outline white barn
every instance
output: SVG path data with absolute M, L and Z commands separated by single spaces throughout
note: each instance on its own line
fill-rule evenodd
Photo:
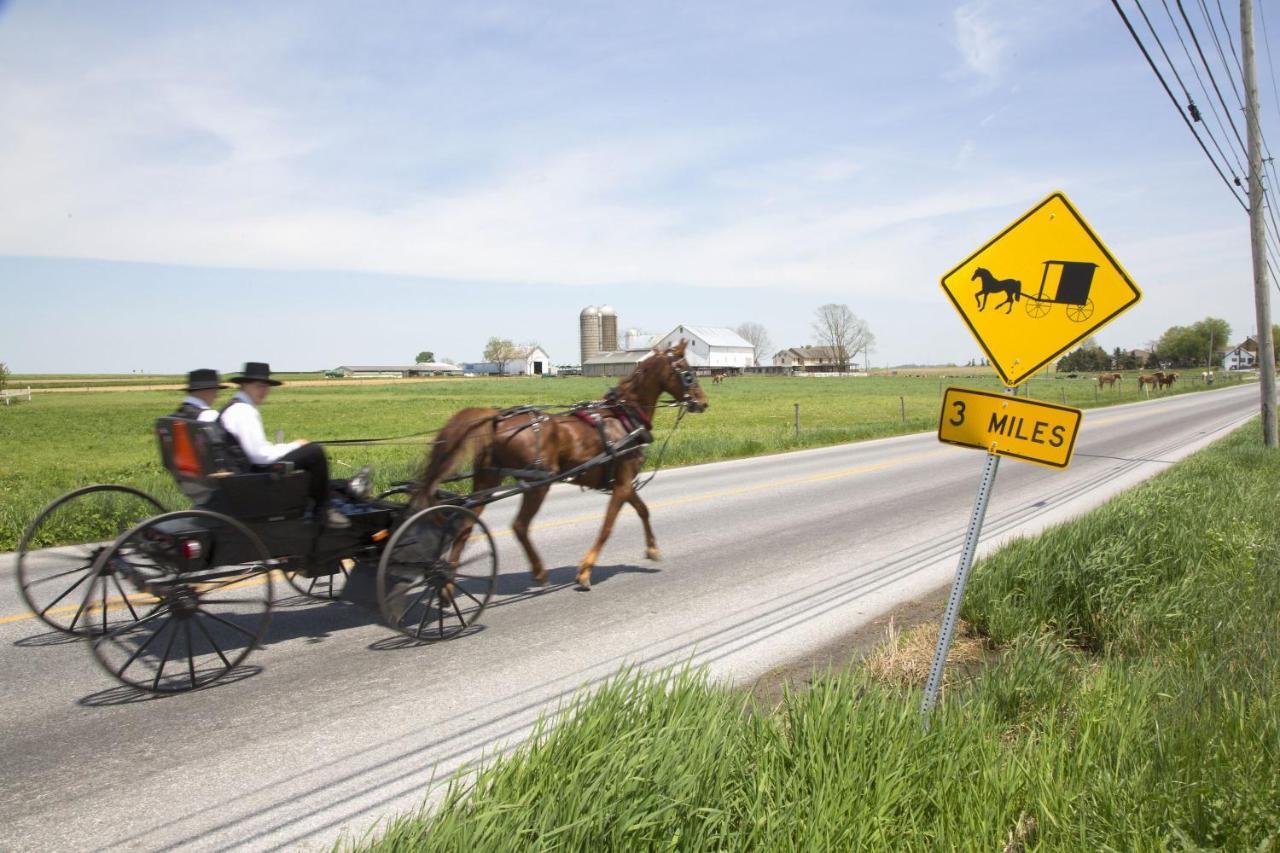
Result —
M 516 347 L 512 352 L 512 357 L 504 362 L 486 362 L 468 363 L 464 365 L 465 372 L 477 375 L 533 376 L 554 375 L 556 370 L 549 356 L 540 346 L 530 346 Z
M 741 372 L 753 364 L 754 346 L 731 329 L 722 327 L 680 325 L 657 341 L 656 347 L 663 349 L 677 344 L 682 338 L 688 341 L 685 356 L 690 366 L 699 371 L 722 370 Z

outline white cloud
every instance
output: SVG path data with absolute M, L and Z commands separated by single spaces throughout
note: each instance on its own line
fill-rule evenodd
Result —
M 984 78 L 993 79 L 999 76 L 1009 44 L 1009 40 L 998 25 L 988 2 L 976 2 L 963 5 L 956 9 L 953 15 L 956 45 L 967 68 Z

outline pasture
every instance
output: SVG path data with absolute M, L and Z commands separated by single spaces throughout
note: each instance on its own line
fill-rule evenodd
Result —
M 943 388 L 949 384 L 992 389 L 1000 388 L 992 372 L 960 368 L 968 376 L 953 378 L 910 370 L 853 378 L 740 377 L 706 388 L 712 407 L 706 414 L 686 416 L 667 451 L 663 465 L 679 465 L 750 456 L 935 429 Z M 132 485 L 154 494 L 169 508 L 186 505 L 160 465 L 151 427 L 154 418 L 174 410 L 181 392 L 145 390 L 41 393 L 30 403 L 0 408 L 0 552 L 14 549 L 25 526 L 48 501 L 77 486 L 102 482 Z M 504 378 L 286 385 L 274 391 L 262 410 L 269 433 L 282 428 L 286 439 L 304 437 L 313 440 L 405 436 L 437 429 L 454 411 L 465 406 L 556 405 L 600 397 L 613 381 L 605 378 L 573 377 L 552 379 Z M 330 448 L 333 476 L 343 477 L 366 463 L 375 465 L 378 486 L 412 477 L 431 439 L 426 434 L 383 445 Z M 1134 375 L 1126 375 L 1118 391 L 1100 390 L 1092 379 L 1034 379 L 1025 387 L 1031 397 L 1083 407 L 1141 400 Z M 656 440 L 661 444 L 676 416 L 673 409 L 660 409 L 656 421 Z M 1159 394 L 1202 391 L 1198 376 Z M 1220 374 L 1216 387 L 1241 379 Z M 795 404 L 799 405 L 799 432 L 796 428 Z

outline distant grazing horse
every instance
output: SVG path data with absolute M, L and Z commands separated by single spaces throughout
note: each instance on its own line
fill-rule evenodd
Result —
M 979 311 L 985 310 L 988 297 L 993 293 L 1002 292 L 1006 295 L 1004 301 L 995 306 L 996 310 L 1007 305 L 1006 313 L 1011 312 L 1014 302 L 1019 300 L 1021 295 L 1021 282 L 1014 279 L 997 280 L 987 268 L 977 268 L 970 280 L 982 278 L 981 290 L 975 296 Z
M 1098 375 L 1097 380 L 1100 387 L 1104 385 L 1114 388 L 1117 383 L 1121 383 L 1123 378 L 1120 373 L 1105 373 Z
M 1180 377 L 1176 372 L 1167 374 L 1161 373 L 1157 374 L 1158 388 L 1165 388 L 1170 386 Z
M 721 384 L 724 380 L 726 375 L 725 372 L 713 372 L 711 375 L 712 380 L 712 384 Z
M 456 413 L 439 432 L 432 452 L 418 478 L 409 506 L 413 511 L 434 504 L 437 490 L 469 455 L 474 461 L 473 487 L 478 492 L 497 487 L 511 471 L 535 471 L 550 476 L 579 466 L 606 452 L 637 430 L 647 436 L 659 397 L 665 392 L 692 412 L 705 412 L 709 403 L 685 357 L 687 341 L 682 339 L 676 346 L 650 354 L 601 401 L 590 408 L 554 415 L 527 409 L 466 408 Z M 657 560 L 661 556 L 650 525 L 648 509 L 633 487 L 643 459 L 642 452 L 619 453 L 616 457 L 588 469 L 568 482 L 611 493 L 599 536 L 579 564 L 576 580 L 581 588 L 590 589 L 591 573 L 624 501 L 634 507 L 644 526 L 647 558 Z M 550 484 L 525 491 L 512 530 L 527 555 L 535 582 L 547 580 L 547 570 L 529 538 L 530 524 L 550 489 Z M 470 528 L 456 539 L 450 559 L 457 562 Z M 480 515 L 484 506 L 474 506 L 473 511 Z
M 1158 388 L 1163 380 L 1165 375 L 1162 371 L 1158 371 L 1149 375 L 1140 375 L 1138 378 L 1140 392 L 1148 385 L 1154 388 Z

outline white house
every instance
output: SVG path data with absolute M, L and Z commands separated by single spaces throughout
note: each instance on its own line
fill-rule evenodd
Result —
M 753 345 L 731 329 L 720 327 L 680 325 L 657 341 L 656 345 L 660 350 L 675 345 L 682 339 L 689 341 L 684 355 L 690 366 L 697 370 L 722 369 L 739 372 L 753 364 L 754 350 Z
M 1251 335 L 1241 344 L 1224 354 L 1221 365 L 1223 370 L 1233 370 L 1250 369 L 1257 366 L 1257 343 Z
M 839 363 L 838 354 L 835 348 L 824 346 L 802 346 L 789 348 L 775 353 L 771 360 L 774 365 L 802 371 L 819 372 L 836 370 Z

